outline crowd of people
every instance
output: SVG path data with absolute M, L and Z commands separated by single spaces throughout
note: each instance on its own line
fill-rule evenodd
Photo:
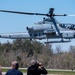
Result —
M 39 61 L 33 60 L 32 60 L 30 65 L 27 70 L 27 75 L 42 75 L 40 74 L 46 75 L 48 72 L 47 71 L 42 64 L 42 63 L 37 62 Z M 11 64 L 11 69 L 7 71 L 5 75 L 23 75 L 23 74 L 19 69 L 19 65 L 17 61 L 13 61 Z M 2 75 L 2 69 L 0 64 L 0 75 Z

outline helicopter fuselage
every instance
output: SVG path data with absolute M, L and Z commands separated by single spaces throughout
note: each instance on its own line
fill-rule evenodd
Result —
M 60 26 L 60 24 L 58 24 L 59 25 L 58 27 L 59 27 L 60 33 L 61 33 L 62 37 L 58 35 L 58 33 L 55 28 L 53 27 L 53 25 L 50 25 L 50 24 L 43 24 L 43 25 L 34 25 L 35 26 L 27 27 L 27 30 L 28 32 L 25 33 L 24 31 L 23 33 L 11 33 L 11 34 L 2 34 L 0 35 L 1 38 L 10 38 L 10 39 L 38 39 L 41 40 L 41 39 L 57 39 L 57 38 L 72 39 L 75 38 L 75 31 L 74 30 L 67 30 L 67 29 L 64 31 L 64 29 L 62 30 L 60 28 L 63 28 Z M 60 26 L 60 27 L 59 26 Z

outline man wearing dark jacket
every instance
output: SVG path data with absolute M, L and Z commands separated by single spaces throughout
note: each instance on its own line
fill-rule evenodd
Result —
M 18 61 L 13 61 L 11 64 L 12 69 L 8 70 L 5 75 L 23 75 L 23 73 L 22 72 L 18 70 L 19 66 L 17 62 Z
M 43 67 L 41 63 L 39 63 L 34 60 L 32 60 L 32 64 L 28 69 L 27 71 L 27 75 L 36 75 L 47 74 L 47 70 Z

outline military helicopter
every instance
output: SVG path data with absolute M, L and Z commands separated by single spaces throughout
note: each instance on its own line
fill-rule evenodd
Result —
M 75 15 L 69 15 L 65 14 L 61 15 L 57 14 L 54 14 L 54 8 L 50 8 L 49 13 L 48 14 L 36 13 L 23 12 L 13 11 L 4 10 L 0 10 L 0 12 L 14 13 L 18 14 L 33 15 L 47 16 L 49 18 L 43 18 L 43 21 L 41 21 L 37 22 L 34 26 L 28 27 L 30 26 L 26 27 L 26 28 L 28 32 L 26 33 L 18 33 L 4 34 L 0 34 L 0 38 L 4 38 L 15 39 L 28 39 L 32 40 L 33 39 L 37 39 L 42 40 L 43 39 L 47 39 L 47 42 L 44 43 L 62 43 L 71 42 L 70 38 L 71 39 L 74 39 L 75 37 L 75 24 L 65 23 L 61 23 L 57 21 L 54 17 L 57 16 L 75 16 Z M 58 41 L 54 40 L 52 41 L 48 41 L 48 39 L 58 39 Z

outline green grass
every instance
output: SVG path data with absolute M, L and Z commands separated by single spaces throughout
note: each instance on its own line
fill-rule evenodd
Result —
M 48 74 L 52 74 L 65 75 L 75 75 L 75 71 L 58 71 L 50 70 L 52 71 L 48 70 Z M 28 70 L 20 69 L 19 69 L 21 72 L 26 73 L 27 71 Z M 10 69 L 2 69 L 3 72 L 6 72 Z
M 26 73 L 27 71 L 28 70 L 20 69 L 19 69 L 21 72 Z M 2 69 L 2 72 L 6 72 L 10 69 Z
M 54 74 L 65 75 L 75 75 L 75 72 L 71 71 L 48 71 L 49 74 Z

